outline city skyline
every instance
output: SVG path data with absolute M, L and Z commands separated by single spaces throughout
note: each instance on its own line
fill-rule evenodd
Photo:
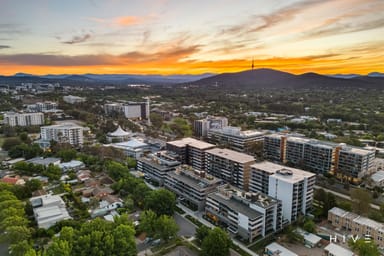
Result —
M 384 2 L 379 0 L 328 0 L 288 1 L 246 0 L 240 1 L 228 0 L 196 1 L 149 0 L 143 1 L 100 1 L 96 0 L 82 1 L 24 1 L 1 0 L 0 21 L 0 75 L 11 75 L 18 72 L 37 74 L 82 74 L 87 73 L 112 74 L 189 74 L 234 72 L 249 69 L 253 60 L 254 68 L 271 68 L 297 74 L 312 72 L 323 74 L 384 72 L 382 64 L 384 60 L 384 19 L 382 15 L 384 8 Z

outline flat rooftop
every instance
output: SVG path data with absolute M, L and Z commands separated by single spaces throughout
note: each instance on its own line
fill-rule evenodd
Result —
M 353 220 L 354 222 L 359 224 L 362 225 L 367 226 L 373 229 L 376 229 L 383 228 L 383 224 L 375 221 L 371 219 L 361 216 L 359 216 Z
M 206 176 L 207 177 L 202 177 L 195 173 L 191 170 L 185 170 L 181 169 L 174 171 L 170 172 L 169 171 L 167 175 L 175 179 L 179 180 L 188 185 L 191 187 L 195 188 L 197 190 L 202 190 L 215 184 L 219 184 L 221 183 L 221 179 L 216 178 L 210 175 Z
M 246 154 L 235 151 L 229 149 L 225 149 L 216 148 L 208 150 L 205 152 L 225 159 L 226 159 L 239 163 L 246 163 L 253 162 L 255 161 L 254 157 Z
M 382 182 L 380 181 L 384 180 L 384 171 L 379 171 L 375 173 L 371 176 L 371 179 L 375 182 Z
M 291 251 L 286 248 L 275 242 L 272 243 L 266 246 L 266 249 L 271 252 L 274 253 L 278 253 L 275 255 L 282 256 L 297 256 L 299 255 Z
M 61 123 L 63 124 L 58 124 L 47 126 L 42 126 L 41 128 L 51 129 L 55 128 L 58 129 L 62 128 L 60 129 L 83 129 L 84 127 L 78 125 L 73 123 Z
M 270 174 L 279 178 L 287 181 L 294 182 L 301 180 L 305 178 L 309 178 L 315 176 L 316 176 L 316 174 L 295 168 L 285 166 L 266 161 L 261 162 L 250 165 L 252 169 L 261 170 L 270 173 Z
M 215 147 L 215 145 L 199 140 L 192 138 L 189 137 L 178 140 L 168 142 L 166 143 L 177 147 L 182 147 L 187 145 L 200 149 L 208 149 L 214 147 Z
M 355 254 L 351 251 L 338 245 L 334 243 L 330 243 L 323 249 L 326 251 L 330 253 L 335 256 L 354 256 Z
M 262 214 L 255 210 L 250 208 L 249 207 L 248 205 L 241 202 L 233 198 L 224 198 L 220 193 L 216 192 L 208 195 L 208 197 L 209 197 L 227 206 L 231 209 L 235 211 L 243 214 L 251 219 L 255 219 L 261 216 L 262 216 Z

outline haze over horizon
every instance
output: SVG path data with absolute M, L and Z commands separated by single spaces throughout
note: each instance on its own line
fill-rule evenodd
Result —
M 106 1 L 96 0 L 78 1 L 70 0 L 66 1 L 52 0 L 24 1 L 1 0 L 0 19 L 0 74 L 9 75 L 21 72 L 39 75 L 52 74 L 83 74 L 87 73 L 104 74 L 190 74 L 235 72 L 250 69 L 253 58 L 255 68 L 270 68 L 296 74 L 311 72 L 322 74 L 366 74 L 372 72 L 384 72 L 384 15 L 384 1 L 378 0 L 252 0 L 235 1 L 231 0 L 194 1 L 158 0 Z

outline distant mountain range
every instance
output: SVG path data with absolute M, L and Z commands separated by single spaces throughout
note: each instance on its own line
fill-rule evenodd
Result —
M 341 76 L 343 75 L 329 76 L 321 75 L 314 73 L 307 73 L 299 75 L 295 75 L 285 72 L 269 69 L 257 69 L 255 70 L 250 70 L 234 73 L 227 73 L 216 75 L 201 79 L 192 83 L 193 85 L 204 86 L 215 86 L 225 88 L 238 88 L 242 89 L 263 88 L 344 88 L 352 87 L 361 88 L 384 88 L 384 74 L 380 73 L 372 73 L 368 76 L 352 75 Z
M 241 89 L 276 88 L 344 88 L 352 87 L 359 88 L 384 88 L 384 73 L 373 72 L 365 76 L 354 74 L 350 74 L 322 75 L 314 73 L 308 73 L 297 75 L 271 69 L 258 69 L 232 73 L 225 73 L 216 75 L 209 73 L 197 75 L 169 75 L 165 76 L 159 75 L 143 75 L 121 74 L 89 74 L 75 75 L 71 74 L 51 75 L 38 76 L 24 73 L 18 73 L 13 76 L 0 76 L 0 84 L 20 84 L 21 82 L 48 83 L 53 83 L 58 82 L 64 85 L 113 85 L 136 84 L 163 85 L 184 85 L 207 86 L 214 86 L 231 89 L 237 88 Z
M 184 83 L 194 81 L 214 75 L 209 73 L 194 75 L 142 75 L 120 74 L 94 74 L 72 75 L 68 74 L 52 75 L 48 75 L 38 76 L 30 74 L 24 73 L 17 73 L 13 76 L 9 76 L 6 78 L 19 78 L 40 79 L 63 80 L 68 80 L 86 82 L 100 82 L 123 83 L 128 83 L 151 84 L 171 84 Z

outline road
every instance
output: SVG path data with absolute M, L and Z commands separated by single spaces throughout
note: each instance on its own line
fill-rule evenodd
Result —
M 314 188 L 317 189 L 322 189 L 327 192 L 334 194 L 334 195 L 339 197 L 350 201 L 352 200 L 350 196 L 340 193 L 330 190 L 326 188 L 315 185 Z M 374 204 L 370 204 L 371 208 L 378 210 L 380 210 L 380 207 L 379 206 Z

